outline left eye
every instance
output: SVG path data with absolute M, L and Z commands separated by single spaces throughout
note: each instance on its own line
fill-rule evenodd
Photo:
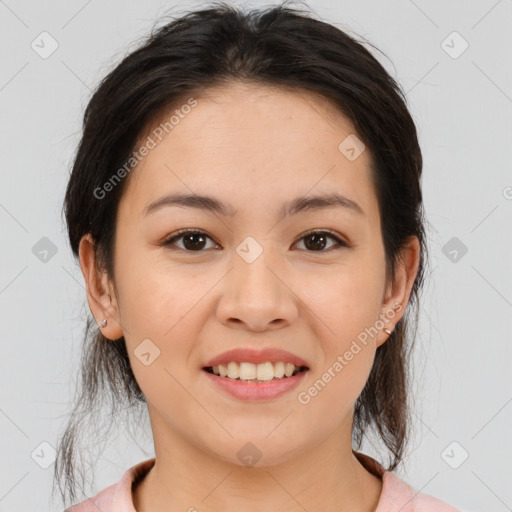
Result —
M 329 248 L 343 247 L 347 247 L 347 244 L 336 236 L 328 231 L 318 231 L 311 231 L 302 236 L 298 241 L 305 240 L 313 241 L 313 243 L 309 245 L 315 247 L 318 249 L 318 245 L 321 245 L 324 250 L 325 240 L 329 239 L 334 240 L 335 244 Z M 309 252 L 328 252 L 321 250 L 315 250 Z
M 183 247 L 176 247 L 189 252 L 201 252 L 205 245 L 205 240 L 208 239 L 213 240 L 206 233 L 196 230 L 182 230 L 172 235 L 163 241 L 161 245 L 168 246 L 174 246 L 178 240 L 183 240 Z M 328 238 L 335 241 L 334 247 L 347 247 L 347 244 L 341 240 L 336 236 L 328 231 L 323 231 L 318 230 L 314 231 L 311 231 L 303 235 L 298 241 L 307 240 L 313 243 L 308 243 L 309 247 L 314 247 L 314 250 L 308 252 L 325 252 L 325 242 Z M 321 246 L 319 251 L 319 245 Z

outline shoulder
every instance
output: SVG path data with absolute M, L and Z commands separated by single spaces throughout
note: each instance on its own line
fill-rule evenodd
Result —
M 416 510 L 419 512 L 461 512 L 460 510 L 432 496 L 421 493 L 419 493 L 416 498 Z
M 109 486 L 102 490 L 94 496 L 68 508 L 63 512 L 97 512 L 100 510 L 103 512 L 136 512 L 133 506 L 132 491 L 132 486 L 149 471 L 154 464 L 155 460 L 154 458 L 139 463 L 126 470 L 119 481 Z
M 392 511 L 411 512 L 461 512 L 460 510 L 430 495 L 418 491 L 402 480 L 398 476 L 391 472 L 386 471 L 383 475 L 383 489 L 379 505 L 376 512 Z
M 432 496 L 420 492 L 416 490 L 400 478 L 394 473 L 389 471 L 385 471 L 383 467 L 378 461 L 366 454 L 353 450 L 354 454 L 361 464 L 371 473 L 378 477 L 382 480 L 382 489 L 380 498 L 375 512 L 461 512 L 460 510 Z
M 107 512 L 113 509 L 113 497 L 120 483 L 116 483 L 104 489 L 94 496 L 83 501 L 66 509 L 64 512 L 96 512 L 100 510 Z

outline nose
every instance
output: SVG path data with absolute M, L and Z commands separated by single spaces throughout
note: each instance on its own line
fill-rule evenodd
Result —
M 265 252 L 254 262 L 248 263 L 236 255 L 234 259 L 234 267 L 223 280 L 223 289 L 216 310 L 218 321 L 231 328 L 238 328 L 258 332 L 279 329 L 292 324 L 298 317 L 297 299 L 289 283 L 286 283 L 284 276 L 265 257 Z

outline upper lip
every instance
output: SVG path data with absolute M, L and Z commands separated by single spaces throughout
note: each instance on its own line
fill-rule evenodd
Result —
M 210 360 L 203 367 L 213 367 L 222 364 L 226 364 L 233 361 L 236 362 L 249 362 L 255 364 L 270 362 L 278 362 L 291 363 L 298 367 L 303 366 L 308 367 L 308 363 L 300 357 L 285 350 L 274 348 L 253 349 L 245 347 L 247 348 L 237 348 L 226 351 Z

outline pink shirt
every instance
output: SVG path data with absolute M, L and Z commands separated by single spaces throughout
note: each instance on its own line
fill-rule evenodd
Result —
M 461 512 L 461 511 L 429 495 L 417 492 L 413 488 L 397 477 L 394 473 L 384 470 L 379 462 L 365 454 L 354 451 L 354 454 L 367 470 L 381 478 L 383 483 L 381 495 L 375 512 Z M 97 495 L 67 509 L 64 512 L 119 512 L 136 512 L 132 498 L 132 484 L 139 482 L 154 464 L 156 459 L 152 458 L 136 465 L 125 471 L 120 481 L 100 491 Z

